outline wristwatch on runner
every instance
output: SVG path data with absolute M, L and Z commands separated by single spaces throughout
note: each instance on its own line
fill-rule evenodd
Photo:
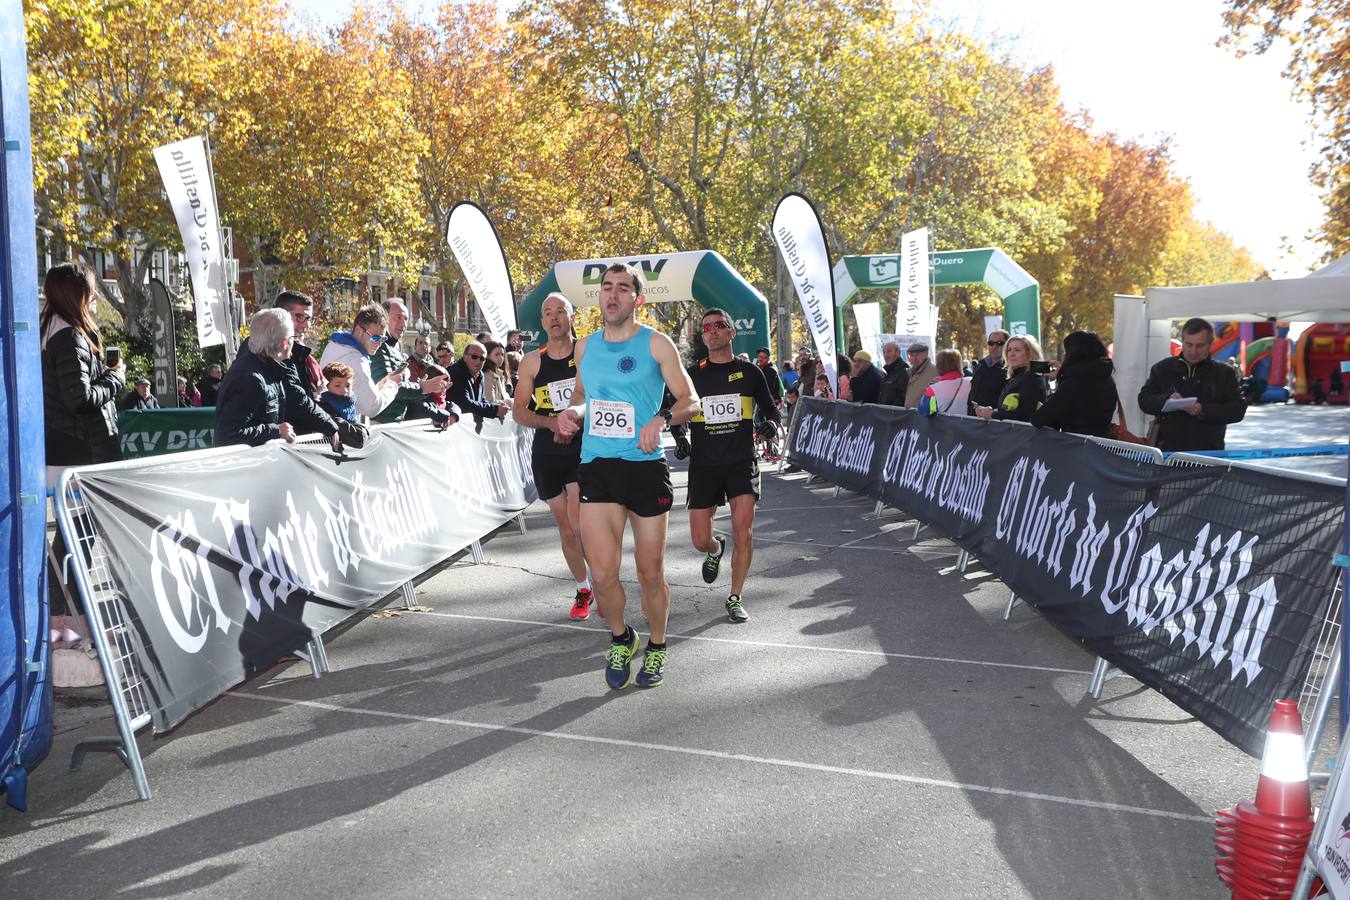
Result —
M 670 409 L 664 408 L 657 413 L 664 419 L 666 426 L 670 426 L 672 421 L 673 415 Z

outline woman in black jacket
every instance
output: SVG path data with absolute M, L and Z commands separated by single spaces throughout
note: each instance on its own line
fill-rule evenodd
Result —
M 64 263 L 49 270 L 44 281 L 45 305 L 40 317 L 46 451 L 46 461 L 48 466 L 70 466 L 121 460 L 115 399 L 126 383 L 123 363 L 112 369 L 105 368 L 100 336 L 94 318 L 99 293 L 94 273 L 85 263 Z
M 994 406 L 976 406 L 974 413 L 981 418 L 1028 422 L 1045 401 L 1048 393 L 1045 376 L 1031 371 L 1030 363 L 1042 360 L 1041 348 L 1034 338 L 1026 335 L 1016 335 L 1009 337 L 1005 346 L 1004 357 L 1008 379 Z
M 1106 437 L 1117 408 L 1117 393 L 1113 378 L 1113 365 L 1101 340 L 1094 332 L 1076 331 L 1068 335 L 1063 342 L 1064 355 L 1057 374 L 1055 391 L 1032 416 L 1031 423 L 1038 427 L 1047 427 L 1077 434 Z

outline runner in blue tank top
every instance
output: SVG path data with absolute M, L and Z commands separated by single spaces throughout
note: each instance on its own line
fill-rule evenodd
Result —
M 635 308 L 646 300 L 644 279 L 636 267 L 616 262 L 603 275 L 599 297 L 604 329 L 577 342 L 575 353 L 578 375 L 571 407 L 558 415 L 557 432 L 564 437 L 582 432 L 581 464 L 578 469 L 582 542 L 600 612 L 610 627 L 612 641 L 607 655 L 606 682 L 614 690 L 636 683 L 643 688 L 662 684 L 667 654 L 665 641 L 670 592 L 663 571 L 668 516 L 673 495 L 668 466 L 660 445 L 664 427 L 689 421 L 701 408 L 672 340 L 635 321 Z M 634 537 L 634 555 L 650 637 L 639 673 L 634 676 L 632 662 L 639 645 L 639 635 L 624 619 L 626 597 L 619 579 L 623 531 L 630 522 Z M 667 389 L 675 399 L 664 411 L 661 402 Z

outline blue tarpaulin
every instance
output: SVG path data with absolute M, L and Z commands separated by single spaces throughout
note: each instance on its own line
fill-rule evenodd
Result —
M 38 284 L 24 22 L 21 0 L 0 0 L 0 132 L 4 133 L 0 166 L 0 434 L 0 583 L 7 594 L 6 615 L 0 617 L 0 789 L 11 806 L 26 810 L 28 772 L 47 754 L 51 739 L 51 689 L 48 632 L 49 611 L 45 595 L 44 548 L 46 516 L 42 403 L 42 398 L 37 297 Z

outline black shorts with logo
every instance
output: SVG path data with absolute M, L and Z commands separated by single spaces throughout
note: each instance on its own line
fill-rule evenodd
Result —
M 721 465 L 699 466 L 689 466 L 688 475 L 686 509 L 703 509 L 720 506 L 733 497 L 752 493 L 757 501 L 761 494 L 761 477 L 757 460 L 752 459 L 741 462 Z
M 540 499 L 547 501 L 562 494 L 566 485 L 578 481 L 579 454 L 534 453 L 532 459 L 534 479 Z
M 643 518 L 669 513 L 672 504 L 673 492 L 669 467 L 665 460 L 636 461 L 608 458 L 597 458 L 581 464 L 577 468 L 580 499 L 582 503 L 617 503 Z

